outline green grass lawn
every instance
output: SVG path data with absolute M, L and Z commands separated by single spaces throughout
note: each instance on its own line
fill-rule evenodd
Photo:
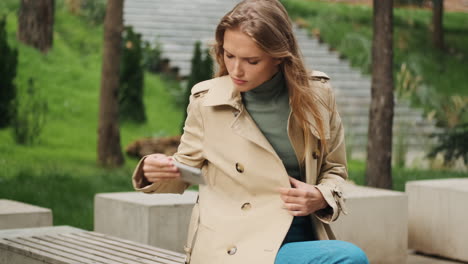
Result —
M 432 47 L 430 30 L 432 13 L 430 10 L 416 9 L 394 8 L 394 73 L 398 72 L 402 63 L 406 63 L 416 75 L 420 76 L 428 89 L 440 95 L 461 95 L 468 96 L 468 74 L 468 13 L 445 12 L 444 21 L 446 48 L 440 51 Z M 291 15 L 294 19 L 301 18 L 307 22 L 310 31 L 319 32 L 322 39 L 333 48 L 349 59 L 351 64 L 360 69 L 364 73 L 370 73 L 372 38 L 372 8 L 368 6 L 305 0 L 284 0 L 283 2 Z
M 16 83 L 20 89 L 25 89 L 28 78 L 34 78 L 37 91 L 47 99 L 50 109 L 47 118 L 47 124 L 42 134 L 38 135 L 39 139 L 38 143 L 32 146 L 22 146 L 15 144 L 10 129 L 0 130 L 0 199 L 13 199 L 53 209 L 55 226 L 65 224 L 89 230 L 93 230 L 93 198 L 97 192 L 132 191 L 130 179 L 136 160 L 126 158 L 125 167 L 114 169 L 104 169 L 96 166 L 97 122 L 101 67 L 102 27 L 90 25 L 81 18 L 69 15 L 59 3 L 57 8 L 53 49 L 45 56 L 33 49 L 20 44 L 15 40 L 16 22 L 16 9 L 19 1 L 7 0 L 0 2 L 0 14 L 8 9 L 8 30 L 11 44 L 18 47 L 20 56 Z M 157 75 L 145 74 L 145 102 L 148 119 L 148 123 L 140 125 L 126 123 L 121 125 L 121 138 L 122 148 L 137 138 L 155 135 L 174 135 L 178 133 L 184 109 L 179 108 L 168 90 L 169 84 Z M 446 177 L 462 177 L 462 174 L 442 171 L 426 171 L 398 169 L 395 173 L 395 189 L 402 190 L 405 180 Z M 363 162 L 350 161 L 350 179 L 362 185 L 365 166 Z
M 131 173 L 137 161 L 126 157 L 126 164 L 122 168 L 110 170 L 99 168 L 96 164 L 98 109 L 101 69 L 102 27 L 89 24 L 78 17 L 69 15 L 59 4 L 56 15 L 53 49 L 45 55 L 14 40 L 17 24 L 15 12 L 10 12 L 7 18 L 10 43 L 19 49 L 19 62 L 16 82 L 19 89 L 25 89 L 29 77 L 34 79 L 36 92 L 46 98 L 49 106 L 46 125 L 36 144 L 32 146 L 23 146 L 15 144 L 10 129 L 0 130 L 0 197 L 27 202 L 53 209 L 55 224 L 67 224 L 92 230 L 92 211 L 94 194 L 100 192 L 132 190 L 130 179 Z M 144 99 L 149 122 L 142 125 L 127 123 L 121 125 L 121 143 L 123 148 L 131 142 L 139 138 L 156 135 L 174 135 L 178 133 L 184 110 L 177 106 L 168 89 L 168 84 L 160 76 L 145 74 L 145 95 Z

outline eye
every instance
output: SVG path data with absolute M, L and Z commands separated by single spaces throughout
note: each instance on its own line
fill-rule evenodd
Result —
M 234 57 L 233 55 L 226 53 L 226 57 L 230 59 Z
M 248 63 L 252 65 L 256 65 L 260 62 L 258 61 L 249 61 Z

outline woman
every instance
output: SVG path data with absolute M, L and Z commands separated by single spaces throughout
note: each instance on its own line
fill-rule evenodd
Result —
M 132 176 L 135 189 L 149 193 L 183 193 L 189 184 L 181 180 L 178 170 L 172 163 L 172 159 L 190 166 L 201 168 L 207 185 L 199 185 L 199 198 L 193 209 L 186 246 L 187 262 L 195 264 L 264 263 L 367 263 L 367 258 L 360 249 L 349 243 L 333 240 L 334 236 L 328 224 L 336 219 L 345 208 L 340 187 L 347 177 L 343 129 L 326 74 L 318 72 L 308 73 L 304 66 L 287 12 L 278 0 L 244 0 L 223 17 L 216 30 L 216 42 L 214 50 L 219 67 L 218 77 L 193 86 L 183 135 L 177 152 L 172 158 L 159 153 L 143 157 Z

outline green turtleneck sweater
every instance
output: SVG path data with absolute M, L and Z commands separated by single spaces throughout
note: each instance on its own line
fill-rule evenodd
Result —
M 249 91 L 242 93 L 243 102 L 248 112 L 274 149 L 282 161 L 287 171 L 288 175 L 302 181 L 299 163 L 294 150 L 289 139 L 287 131 L 288 118 L 290 113 L 290 109 L 288 92 L 282 72 L 280 71 L 269 80 L 257 87 Z M 295 217 L 283 243 L 314 240 L 311 221 L 309 216 Z

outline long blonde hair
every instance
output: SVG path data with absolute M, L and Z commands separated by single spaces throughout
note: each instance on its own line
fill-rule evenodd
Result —
M 219 69 L 216 75 L 218 77 L 228 75 L 223 55 L 224 34 L 227 29 L 234 29 L 238 28 L 244 33 L 251 37 L 262 50 L 274 58 L 278 58 L 282 60 L 280 68 L 284 75 L 289 92 L 290 103 L 293 114 L 301 125 L 304 132 L 306 147 L 310 142 L 309 132 L 311 124 L 307 117 L 309 112 L 313 117 L 318 127 L 316 128 L 321 139 L 322 148 L 326 148 L 324 125 L 324 121 L 319 113 L 317 102 L 321 102 L 312 88 L 309 83 L 310 75 L 306 69 L 295 37 L 293 33 L 292 24 L 284 7 L 278 0 L 243 0 L 222 18 L 216 29 L 216 42 L 214 46 L 214 54 L 219 65 Z M 305 153 L 301 160 L 305 161 Z

